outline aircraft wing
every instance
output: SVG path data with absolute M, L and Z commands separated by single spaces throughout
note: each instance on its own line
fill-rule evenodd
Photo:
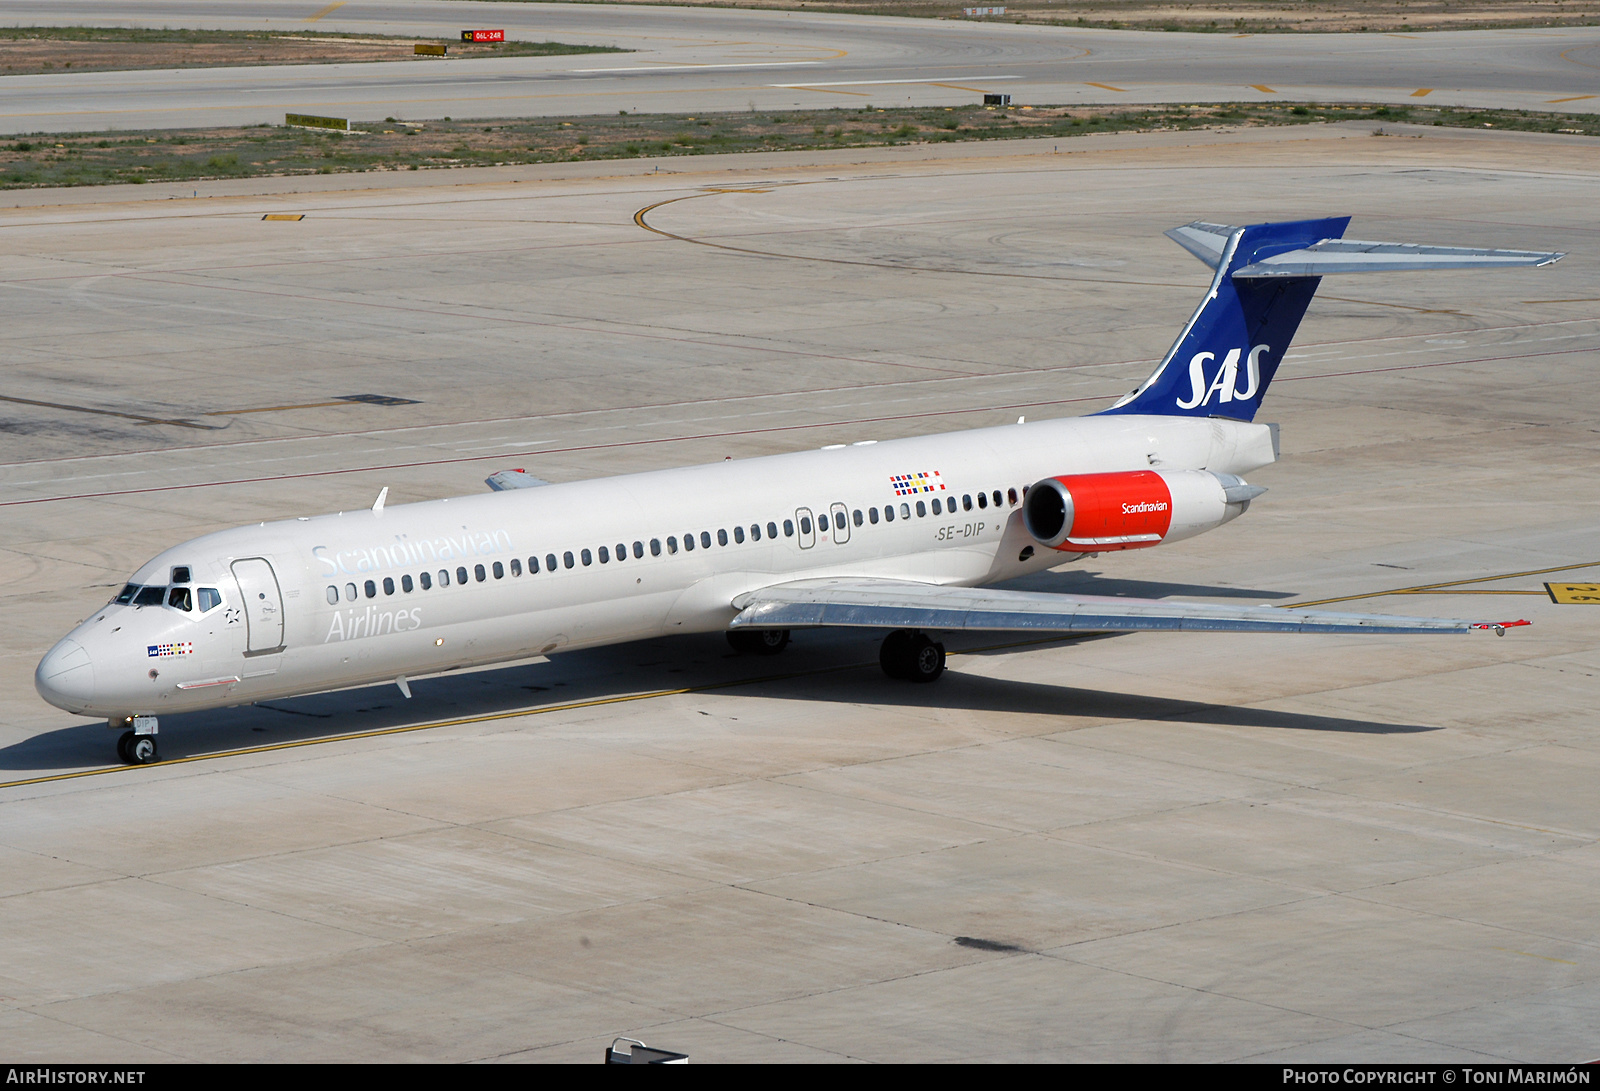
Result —
M 1056 633 L 1156 630 L 1294 633 L 1373 633 L 1408 634 L 1492 630 L 1502 636 L 1505 628 L 1529 624 L 1526 620 L 1500 622 L 1300 610 L 1291 607 L 1222 605 L 1113 597 L 1078 596 L 945 586 L 874 578 L 834 578 L 788 582 L 741 595 L 732 602 L 740 611 L 730 627 L 772 629 L 839 627 Z

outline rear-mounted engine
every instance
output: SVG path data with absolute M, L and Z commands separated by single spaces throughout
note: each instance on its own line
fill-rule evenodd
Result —
M 1145 547 L 1189 537 L 1220 525 L 1245 512 L 1251 499 L 1265 491 L 1233 475 L 1202 471 L 1144 471 L 1067 475 L 1044 479 L 1029 489 L 1024 508 L 1024 522 L 1030 534 L 1043 545 L 1065 552 L 1101 552 Z

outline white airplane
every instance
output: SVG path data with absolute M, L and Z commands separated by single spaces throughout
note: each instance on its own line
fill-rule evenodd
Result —
M 1303 633 L 1496 631 L 1526 621 L 1453 620 L 988 590 L 984 586 L 1103 553 L 1177 542 L 1236 519 L 1262 491 L 1241 476 L 1276 460 L 1276 427 L 1252 420 L 1323 274 L 1549 264 L 1563 254 L 1343 241 L 1348 217 L 1239 227 L 1194 223 L 1167 233 L 1216 271 L 1204 300 L 1152 376 L 1111 408 L 1090 416 L 888 441 L 562 484 L 548 484 L 517 470 L 493 475 L 490 494 L 386 507 L 386 487 L 370 509 L 267 523 L 207 534 L 165 551 L 140 568 L 117 596 L 53 647 L 36 668 L 36 688 L 49 703 L 75 714 L 107 716 L 124 762 L 155 762 L 159 716 L 392 681 L 409 697 L 409 678 L 669 634 L 724 631 L 736 649 L 760 655 L 780 652 L 793 629 L 838 626 L 887 630 L 879 660 L 891 677 L 930 683 L 944 670 L 944 648 L 929 633 L 970 630 L 1046 633 L 1161 629 Z

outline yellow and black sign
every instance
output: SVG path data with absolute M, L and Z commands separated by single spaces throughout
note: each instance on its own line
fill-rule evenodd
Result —
M 414 55 L 447 56 L 448 46 L 443 43 L 416 43 L 414 49 Z
M 262 221 L 299 221 L 305 219 L 304 214 L 276 213 L 269 213 L 262 216 Z
M 1559 604 L 1600 604 L 1600 583 L 1547 583 L 1543 584 L 1553 602 Z
M 349 119 L 287 113 L 285 122 L 285 126 L 306 127 L 344 131 L 349 131 Z

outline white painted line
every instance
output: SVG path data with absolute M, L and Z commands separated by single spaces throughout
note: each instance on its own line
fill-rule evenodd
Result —
M 823 62 L 817 61 L 775 62 L 670 65 L 628 68 L 596 68 L 568 70 L 572 73 L 593 74 L 621 74 L 663 72 L 695 71 L 719 69 L 770 68 L 805 66 L 813 66 Z
M 925 78 L 891 79 L 847 81 L 832 81 L 770 85 L 774 87 L 791 88 L 849 86 L 901 84 L 942 83 L 954 81 L 983 82 L 1020 79 L 1018 75 L 1001 75 L 997 76 L 945 76 Z

